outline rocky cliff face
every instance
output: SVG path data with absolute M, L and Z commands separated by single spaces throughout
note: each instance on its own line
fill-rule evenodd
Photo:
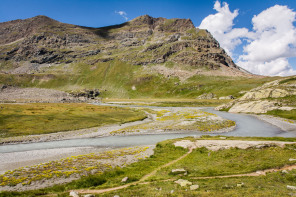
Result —
M 221 75 L 250 76 L 250 74 L 234 64 L 231 59 L 219 45 L 219 44 L 211 35 L 208 31 L 195 28 L 190 19 L 175 19 L 155 18 L 145 15 L 119 25 L 99 28 L 91 28 L 61 23 L 45 16 L 39 16 L 28 19 L 0 23 L 0 72 L 11 73 L 30 73 L 40 71 L 39 67 L 48 64 L 66 64 L 84 61 L 91 65 L 101 62 L 107 62 L 115 59 L 133 65 L 163 65 L 167 63 L 178 65 L 185 65 L 190 67 L 196 73 L 202 74 Z

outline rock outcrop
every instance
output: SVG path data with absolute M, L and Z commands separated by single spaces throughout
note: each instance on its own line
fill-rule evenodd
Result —
M 197 99 L 215 99 L 216 97 L 216 95 L 212 93 L 205 93 L 201 95 L 196 98 Z
M 277 109 L 282 110 L 286 110 L 290 111 L 291 110 L 296 109 L 294 101 L 296 101 L 296 77 L 289 77 L 283 79 L 272 81 L 273 82 L 266 83 L 259 87 L 253 89 L 247 92 L 240 98 L 220 106 L 216 107 L 216 110 L 226 110 L 230 112 L 237 113 L 265 113 L 269 111 Z

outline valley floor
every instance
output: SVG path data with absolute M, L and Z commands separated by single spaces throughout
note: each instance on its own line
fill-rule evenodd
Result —
M 52 112 L 59 113 L 53 105 L 60 105 L 59 110 L 68 109 L 61 112 L 75 111 L 75 106 L 83 107 L 89 119 L 96 111 L 101 112 L 114 112 L 118 117 L 113 119 L 113 124 L 105 125 L 101 123 L 101 127 L 34 135 L 20 136 L 1 138 L 2 148 L 13 144 L 39 142 L 48 142 L 71 139 L 75 139 L 112 136 L 118 136 L 175 133 L 197 133 L 196 137 L 163 141 L 154 146 L 143 146 L 124 148 L 118 148 L 113 150 L 91 145 L 84 147 L 75 146 L 67 148 L 58 148 L 52 149 L 4 152 L 0 154 L 0 166 L 2 174 L 0 178 L 0 196 L 37 196 L 41 195 L 56 196 L 68 196 L 71 189 L 83 194 L 94 194 L 98 196 L 134 196 L 194 196 L 229 195 L 238 196 L 243 192 L 246 196 L 250 196 L 254 193 L 259 196 L 273 194 L 269 190 L 279 184 L 279 188 L 275 189 L 274 195 L 288 194 L 294 191 L 296 158 L 295 149 L 295 138 L 260 138 L 211 136 L 200 136 L 204 134 L 209 134 L 232 131 L 236 126 L 235 122 L 205 111 L 196 107 L 142 107 L 130 105 L 126 106 L 117 106 L 113 102 L 112 106 L 99 106 L 84 104 L 1 104 L 2 108 L 7 109 L 2 114 L 3 118 L 9 120 L 10 116 L 3 117 L 9 113 L 21 115 L 50 116 Z M 280 124 L 290 132 L 296 132 L 296 125 L 284 119 L 277 119 L 277 126 Z M 268 122 L 275 122 L 273 118 L 268 116 L 259 116 Z M 139 121 L 129 122 L 120 117 L 123 117 Z M 23 126 L 20 122 L 10 129 L 16 129 L 16 125 Z M 130 116 L 124 116 L 128 112 Z M 83 115 L 78 113 L 76 117 Z M 258 182 L 260 188 L 256 187 Z M 141 120 L 145 116 L 149 117 Z M 33 117 L 30 121 L 34 121 Z

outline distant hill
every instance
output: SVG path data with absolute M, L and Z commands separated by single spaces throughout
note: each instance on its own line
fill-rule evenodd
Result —
M 17 20 L 0 23 L 0 70 L 1 76 L 0 83 L 9 85 L 25 87 L 31 86 L 60 89 L 68 91 L 86 88 L 96 88 L 106 92 L 104 96 L 119 97 L 136 97 L 149 95 L 153 97 L 176 95 L 194 97 L 210 90 L 204 90 L 204 85 L 199 81 L 204 78 L 208 79 L 218 76 L 222 79 L 232 77 L 259 78 L 236 65 L 207 30 L 195 28 L 190 19 L 176 19 L 154 18 L 147 15 L 143 15 L 123 24 L 98 28 L 86 27 L 62 23 L 45 16 L 38 16 L 23 20 Z

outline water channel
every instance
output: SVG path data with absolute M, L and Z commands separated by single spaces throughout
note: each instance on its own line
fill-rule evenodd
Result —
M 76 139 L 56 141 L 24 144 L 6 145 L 0 146 L 0 153 L 8 153 L 17 152 L 58 148 L 81 147 L 90 147 L 103 148 L 110 147 L 114 148 L 119 147 L 124 147 L 144 145 L 151 145 L 164 140 L 169 139 L 179 138 L 188 136 L 213 135 L 236 136 L 246 136 L 269 137 L 296 137 L 296 132 L 289 132 L 283 131 L 279 128 L 261 120 L 260 120 L 253 116 L 244 114 L 236 114 L 224 112 L 216 111 L 212 108 L 197 108 L 199 109 L 216 114 L 221 117 L 235 121 L 237 126 L 233 131 L 227 133 L 213 134 L 215 133 L 210 134 L 202 132 L 178 133 L 157 134 L 143 135 L 112 136 L 104 137 L 90 138 Z

